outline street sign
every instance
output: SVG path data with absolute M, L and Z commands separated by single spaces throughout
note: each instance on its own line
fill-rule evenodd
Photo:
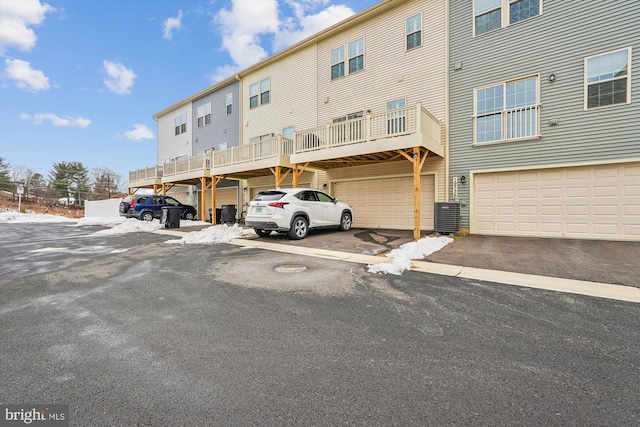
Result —
M 19 196 L 20 195 L 24 194 L 24 187 L 22 186 L 17 186 L 16 192 Z

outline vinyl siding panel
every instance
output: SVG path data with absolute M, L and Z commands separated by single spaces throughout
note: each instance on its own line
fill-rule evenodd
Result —
M 439 119 L 444 119 L 445 102 L 446 42 L 446 17 L 444 0 L 410 1 L 326 40 L 318 43 L 318 127 L 331 123 L 332 119 L 355 112 L 370 110 L 374 113 L 386 111 L 386 102 L 406 97 L 407 107 L 420 102 Z M 348 67 L 348 43 L 364 37 L 364 70 L 331 81 L 331 51 L 340 46 L 345 46 L 346 69 Z M 422 46 L 407 52 L 405 44 L 405 19 L 422 12 Z
M 239 83 L 236 82 L 192 102 L 193 132 L 193 154 L 196 155 L 210 148 L 219 149 L 220 144 L 226 143 L 228 148 L 239 145 L 239 119 L 240 115 L 239 104 Z M 197 125 L 197 109 L 201 106 L 211 102 L 212 112 L 211 124 L 198 128 Z M 233 109 L 232 114 L 226 115 L 226 95 L 230 93 L 233 95 Z
M 166 160 L 183 156 L 193 156 L 192 131 L 192 119 L 191 106 L 187 105 L 176 109 L 169 113 L 157 119 L 157 136 L 158 140 L 157 159 L 157 164 L 160 165 L 164 164 Z M 179 135 L 175 135 L 175 118 L 187 113 L 187 131 Z
M 242 121 L 242 143 L 248 145 L 250 138 L 268 134 L 282 134 L 283 128 L 294 126 L 296 131 L 314 126 L 317 114 L 315 99 L 317 92 L 316 65 L 316 44 L 285 57 L 277 62 L 270 64 L 243 78 L 242 99 L 243 116 Z M 270 84 L 270 102 L 253 109 L 249 108 L 249 86 L 268 77 L 271 79 Z
M 450 128 L 450 176 L 469 175 L 470 171 L 501 169 L 522 169 L 572 164 L 592 164 L 640 157 L 640 47 L 639 2 L 605 2 L 592 1 L 576 2 L 545 0 L 541 15 L 477 37 L 472 36 L 472 2 L 467 0 L 451 0 L 450 5 Z M 474 88 L 536 74 L 540 75 L 540 138 L 481 146 L 473 146 L 473 102 Z M 631 88 L 631 103 L 584 111 L 584 58 L 627 47 L 632 47 Z M 459 186 L 459 198 L 463 201 L 470 201 L 469 184 Z M 463 226 L 468 226 L 469 213 L 468 206 L 462 206 Z M 547 79 L 552 72 L 557 76 L 553 83 Z M 453 70 L 456 63 L 462 63 L 462 69 Z M 557 125 L 548 125 L 551 119 L 559 121 Z

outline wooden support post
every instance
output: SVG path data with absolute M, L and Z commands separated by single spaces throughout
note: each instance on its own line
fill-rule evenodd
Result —
M 309 163 L 308 161 L 305 165 L 300 168 L 300 166 L 296 164 L 295 166 L 294 164 L 293 175 L 293 188 L 297 188 L 299 184 L 299 178 L 304 171 L 307 167 L 308 167 Z
M 277 188 L 281 188 L 282 183 L 287 176 L 291 173 L 291 169 L 288 169 L 282 176 L 281 171 L 282 167 L 280 166 L 275 166 L 275 168 L 270 168 L 270 169 L 272 173 L 275 177 L 275 187 Z
M 200 213 L 200 221 L 205 221 L 206 219 L 206 193 L 205 193 L 207 185 L 207 178 L 203 176 L 204 177 L 200 177 L 200 180 L 201 188 L 199 205 L 200 207 L 199 209 Z
M 422 155 L 420 147 L 413 147 L 411 156 L 402 150 L 396 151 L 412 163 L 413 169 L 414 195 L 413 193 L 414 207 L 414 240 L 420 240 L 421 218 L 421 210 L 420 206 L 421 200 L 421 178 L 420 173 L 429 152 L 427 151 Z
M 212 200 L 212 224 L 216 224 L 216 216 L 217 196 L 216 192 L 217 186 L 218 185 L 220 181 L 224 179 L 224 175 L 219 175 L 221 176 L 214 176 L 213 175 L 211 184 Z
M 166 185 L 164 182 L 162 185 L 162 195 L 166 195 L 167 191 Z
M 420 171 L 421 167 L 420 156 L 420 147 L 413 147 L 413 169 L 414 191 L 414 240 L 420 240 L 420 221 L 421 211 L 420 207 L 421 197 L 421 186 Z

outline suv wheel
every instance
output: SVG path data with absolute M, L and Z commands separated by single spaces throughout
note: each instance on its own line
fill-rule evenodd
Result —
M 189 220 L 195 220 L 196 215 L 195 214 L 193 211 L 186 211 L 184 215 L 184 219 Z
M 289 230 L 288 234 L 291 239 L 296 240 L 305 238 L 308 232 L 308 221 L 303 217 L 299 216 L 295 217 Z
M 340 229 L 343 231 L 347 231 L 351 228 L 352 224 L 352 217 L 350 213 L 348 212 L 343 212 L 340 223 Z
M 153 213 L 149 211 L 145 211 L 140 215 L 140 219 L 144 221 L 152 221 L 154 218 Z

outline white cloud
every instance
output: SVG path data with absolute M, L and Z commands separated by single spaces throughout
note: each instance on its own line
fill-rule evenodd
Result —
M 131 69 L 126 68 L 123 64 L 105 60 L 103 62 L 104 72 L 108 75 L 104 80 L 105 86 L 114 93 L 121 95 L 130 94 L 134 81 L 137 76 Z
M 288 7 L 293 11 L 293 15 L 280 20 L 279 0 L 232 0 L 231 9 L 221 8 L 215 16 L 213 22 L 222 36 L 222 48 L 228 52 L 234 64 L 219 67 L 211 74 L 212 84 L 229 76 L 238 70 L 246 68 L 265 58 L 275 51 L 283 49 L 342 20 L 354 14 L 353 10 L 343 5 L 333 5 L 318 11 L 318 9 L 326 6 L 329 0 L 285 0 Z
M 0 56 L 3 56 L 6 49 L 13 47 L 23 51 L 29 51 L 34 47 L 37 39 L 35 33 L 31 27 L 40 25 L 45 18 L 47 14 L 56 10 L 48 4 L 41 4 L 39 0 L 5 0 L 0 2 Z
M 88 119 L 83 118 L 79 116 L 76 118 L 68 116 L 64 117 L 59 117 L 52 113 L 39 113 L 32 116 L 23 112 L 20 116 L 21 120 L 30 121 L 35 124 L 39 125 L 46 121 L 50 121 L 53 126 L 58 127 L 77 127 L 84 128 L 88 126 L 92 122 Z
M 50 89 L 49 78 L 45 76 L 43 72 L 32 68 L 29 62 L 17 59 L 6 59 L 5 77 L 9 79 L 14 80 L 17 87 L 33 92 Z
M 315 14 L 305 15 L 303 9 L 293 9 L 301 13 L 296 15 L 295 20 L 291 19 L 284 22 L 280 31 L 275 37 L 274 44 L 274 50 L 278 51 L 321 31 L 353 15 L 354 11 L 347 6 L 343 5 L 333 5 Z
M 124 135 L 127 139 L 135 141 L 140 141 L 146 139 L 150 139 L 154 138 L 154 134 L 146 125 L 142 124 L 135 124 L 133 130 L 125 131 Z
M 175 30 L 179 30 L 182 26 L 181 22 L 183 15 L 182 9 L 180 10 L 177 17 L 171 17 L 165 20 L 164 23 L 163 38 L 170 40 L 172 39 L 173 33 Z

